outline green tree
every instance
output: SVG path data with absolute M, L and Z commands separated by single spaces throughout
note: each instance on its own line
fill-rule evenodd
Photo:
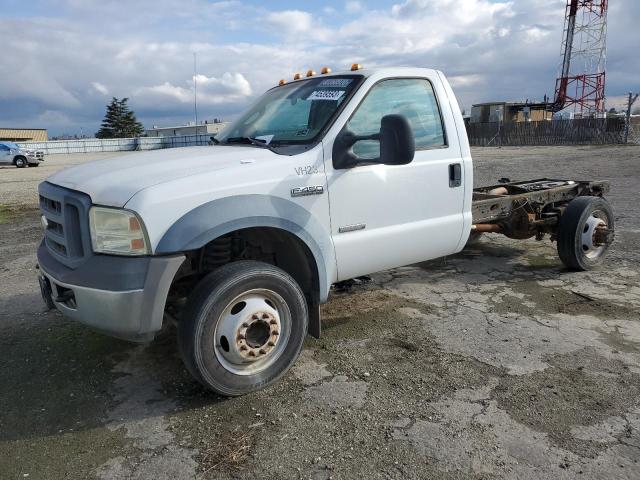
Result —
M 96 138 L 126 138 L 139 137 L 143 132 L 143 127 L 141 123 L 137 121 L 135 114 L 128 106 L 128 98 L 118 99 L 114 96 L 111 101 L 107 106 L 105 116 L 102 122 L 100 130 L 96 134 Z

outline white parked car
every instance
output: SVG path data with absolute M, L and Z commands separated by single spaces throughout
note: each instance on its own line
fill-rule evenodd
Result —
M 19 168 L 23 168 L 27 166 L 35 167 L 39 166 L 40 162 L 44 161 L 44 156 L 43 152 L 39 152 L 32 150 L 23 148 L 12 142 L 0 142 L 0 165 L 14 165 Z

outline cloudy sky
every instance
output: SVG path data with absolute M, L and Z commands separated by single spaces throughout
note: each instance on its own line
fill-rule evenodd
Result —
M 353 1 L 229 0 L 0 0 L 0 43 L 2 47 L 0 85 L 0 125 L 48 128 L 51 134 L 95 133 L 104 113 L 104 107 L 111 97 L 128 97 L 144 126 L 181 124 L 193 119 L 193 52 L 197 52 L 199 117 L 231 119 L 253 98 L 295 72 L 330 65 L 336 72 L 356 62 L 369 66 L 427 66 L 443 70 L 449 76 L 462 106 L 468 110 L 473 103 L 498 99 L 541 99 L 544 94 L 552 95 L 559 62 L 565 0 L 437 0 Z M 612 107 L 630 90 L 640 91 L 640 31 L 638 27 L 640 4 L 637 0 L 611 0 L 609 18 L 607 93 Z

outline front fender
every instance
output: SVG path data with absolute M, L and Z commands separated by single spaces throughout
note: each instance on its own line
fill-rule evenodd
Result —
M 307 245 L 313 255 L 317 265 L 320 288 L 320 302 L 326 301 L 330 286 L 336 279 L 336 267 L 335 254 L 330 235 L 318 220 L 307 210 L 295 203 L 285 199 L 268 195 L 240 195 L 216 200 L 200 205 L 183 216 L 174 223 L 161 238 L 155 250 L 155 254 L 169 254 L 199 249 L 214 239 L 236 230 L 254 227 L 268 227 L 279 228 L 295 235 Z

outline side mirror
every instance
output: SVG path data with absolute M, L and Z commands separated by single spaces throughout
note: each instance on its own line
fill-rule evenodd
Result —
M 415 141 L 413 132 L 410 124 L 408 120 L 405 116 L 398 114 L 385 115 L 381 120 L 380 139 L 380 163 L 388 165 L 404 165 L 409 163 L 413 160 L 415 153 Z
M 380 133 L 369 135 L 356 135 L 350 130 L 346 128 L 339 133 L 334 142 L 332 155 L 334 168 L 339 169 L 351 168 L 359 164 L 369 164 L 376 163 L 390 165 L 402 165 L 410 163 L 413 159 L 415 154 L 415 142 L 411 125 L 405 116 L 398 114 L 385 115 L 381 120 Z M 380 157 L 373 159 L 364 159 L 357 156 L 353 151 L 353 145 L 363 140 L 376 140 L 380 142 Z

